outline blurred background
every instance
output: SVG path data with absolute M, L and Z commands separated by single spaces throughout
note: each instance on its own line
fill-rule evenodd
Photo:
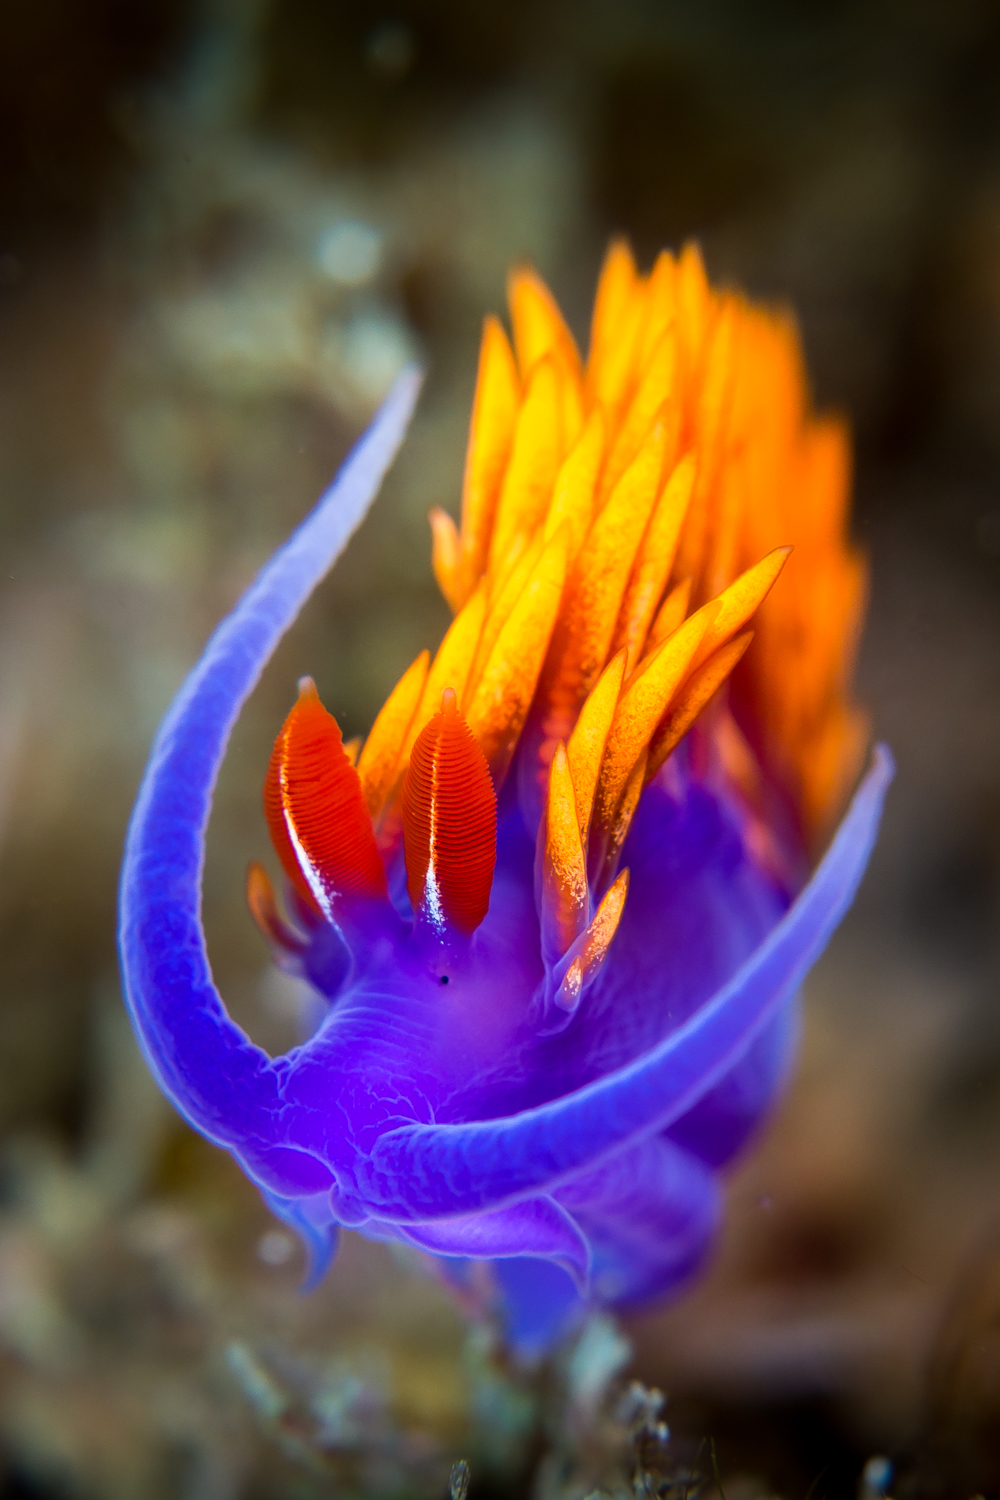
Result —
M 578 1496 L 631 1481 L 630 1416 L 607 1406 L 613 1382 L 635 1378 L 668 1392 L 673 1455 L 647 1493 L 695 1494 L 687 1465 L 729 1498 L 1000 1492 L 1000 10 L 988 0 L 505 0 L 37 0 L 4 8 L 0 63 L 0 1494 L 238 1500 L 344 1495 L 445 1495 L 452 1461 L 468 1458 L 474 1495 Z M 858 689 L 900 762 L 882 839 L 858 903 L 808 986 L 802 1063 L 792 1093 L 757 1148 L 731 1176 L 727 1225 L 711 1271 L 686 1297 L 619 1330 L 602 1323 L 554 1376 L 518 1375 L 461 1318 L 427 1274 L 351 1237 L 319 1292 L 299 1297 L 300 1251 L 228 1160 L 183 1129 L 149 1083 L 122 1018 L 114 946 L 115 879 L 127 815 L 155 725 L 209 630 L 320 491 L 404 363 L 419 358 L 429 377 L 412 434 L 374 512 L 271 666 L 236 734 L 216 804 L 205 884 L 215 973 L 235 1015 L 267 1046 L 288 1045 L 301 997 L 272 968 L 242 904 L 245 862 L 267 848 L 258 785 L 297 675 L 311 671 L 347 735 L 364 731 L 400 671 L 447 622 L 430 575 L 426 509 L 456 506 L 481 318 L 502 307 L 506 266 L 529 258 L 549 281 L 582 342 L 599 259 L 613 233 L 626 232 L 646 267 L 659 247 L 698 237 L 712 277 L 797 309 L 818 406 L 845 410 L 856 434 L 856 533 L 871 557 L 874 589 Z

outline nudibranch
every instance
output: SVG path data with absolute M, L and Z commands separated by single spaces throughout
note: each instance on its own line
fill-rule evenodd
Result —
M 443 510 L 432 513 L 434 571 L 455 618 L 433 658 L 423 652 L 392 690 L 363 745 L 349 744 L 305 677 L 265 770 L 264 808 L 285 885 L 284 909 L 262 864 L 250 868 L 249 906 L 279 965 L 309 981 L 326 1006 L 315 1032 L 284 1056 L 270 1057 L 229 1018 L 211 977 L 200 918 L 204 838 L 215 778 L 234 720 L 278 641 L 360 522 L 403 437 L 420 381 L 406 372 L 326 494 L 217 630 L 161 726 L 131 822 L 121 887 L 121 952 L 128 1005 L 143 1051 L 161 1087 L 192 1125 L 233 1154 L 276 1213 L 305 1237 L 319 1275 L 342 1225 L 431 1253 L 456 1286 L 489 1286 L 514 1348 L 541 1351 L 592 1306 L 631 1306 L 676 1287 L 702 1260 L 719 1218 L 720 1173 L 773 1103 L 790 1068 L 799 986 L 855 894 L 875 837 L 892 761 L 881 747 L 831 837 L 864 755 L 867 725 L 849 696 L 867 575 L 848 538 L 849 445 L 842 422 L 812 414 L 791 318 L 710 286 L 695 246 L 639 274 L 625 244 L 612 245 L 601 274 L 585 363 L 548 289 L 528 268 L 510 277 L 511 344 L 498 320 L 485 321 L 458 526 Z

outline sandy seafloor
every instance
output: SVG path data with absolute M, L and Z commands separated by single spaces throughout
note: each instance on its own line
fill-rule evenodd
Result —
M 5 15 L 0 53 L 0 1149 L 0 1468 L 3 1496 L 165 1500 L 275 1500 L 332 1495 L 444 1496 L 454 1461 L 469 1461 L 472 1496 L 724 1493 L 726 1499 L 1000 1494 L 1000 16 L 990 3 L 603 3 L 313 0 L 43 0 Z M 116 868 L 130 803 L 158 718 L 212 625 L 317 494 L 403 363 L 416 356 L 429 376 L 411 438 L 370 519 L 271 667 L 237 731 L 213 817 L 205 896 L 213 965 L 234 1014 L 267 1046 L 290 1042 L 301 997 L 274 973 L 242 903 L 245 862 L 266 849 L 258 783 L 296 676 L 311 671 L 348 734 L 364 732 L 396 676 L 448 618 L 431 580 L 426 508 L 456 505 L 480 318 L 501 306 L 506 265 L 528 257 L 550 281 L 580 338 L 604 243 L 625 231 L 646 265 L 660 246 L 698 236 L 712 276 L 797 308 L 818 405 L 846 411 L 857 435 L 856 533 L 872 559 L 872 600 L 858 690 L 900 763 L 882 838 L 859 901 L 807 986 L 802 1061 L 789 1097 L 729 1180 L 726 1226 L 712 1268 L 682 1299 L 618 1328 L 600 1322 L 548 1372 L 517 1373 L 421 1269 L 348 1235 L 333 1273 L 308 1300 L 299 1296 L 300 1253 L 227 1158 L 185 1131 L 151 1086 L 122 1019 L 113 947 Z M 630 1381 L 668 1393 L 663 1412 Z

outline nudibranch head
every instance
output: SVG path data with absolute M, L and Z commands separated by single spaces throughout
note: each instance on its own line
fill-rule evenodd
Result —
M 136 1028 L 160 1082 L 192 1122 L 232 1151 L 323 1263 L 338 1222 L 432 1251 L 460 1283 L 470 1260 L 489 1260 L 510 1339 L 525 1351 L 543 1347 L 590 1304 L 630 1304 L 676 1285 L 700 1260 L 718 1217 L 718 1173 L 769 1107 L 787 1070 L 797 987 L 852 897 L 870 851 L 891 763 L 882 750 L 811 880 L 807 871 L 858 772 L 867 730 L 848 693 L 865 592 L 865 567 L 847 540 L 849 449 L 843 424 L 810 413 L 795 330 L 788 318 L 709 287 L 697 249 L 662 255 L 646 277 L 617 243 L 602 269 L 586 364 L 548 291 L 531 270 L 510 277 L 513 348 L 495 318 L 485 323 L 458 527 L 444 510 L 432 513 L 434 571 L 455 618 L 433 658 L 422 652 L 390 694 L 363 745 L 347 744 L 308 677 L 277 738 L 263 788 L 266 818 L 287 885 L 287 918 L 262 865 L 250 868 L 249 907 L 281 966 L 307 978 L 330 1006 L 316 1033 L 286 1057 L 270 1059 L 231 1023 L 211 983 L 200 925 L 200 853 L 212 782 L 233 719 L 278 639 L 363 513 L 402 435 L 416 383 L 405 377 L 328 494 L 217 633 L 162 729 L 133 821 L 123 878 L 122 960 Z

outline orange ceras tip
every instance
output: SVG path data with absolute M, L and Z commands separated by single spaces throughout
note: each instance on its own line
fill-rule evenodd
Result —
M 440 709 L 421 731 L 414 743 L 403 787 L 404 845 L 408 890 L 415 913 L 441 932 L 446 926 L 468 936 L 483 921 L 488 910 L 496 856 L 496 796 L 485 757 L 458 708 L 454 690 L 443 691 Z
M 287 875 L 310 906 L 334 920 L 339 902 L 345 899 L 377 899 L 387 897 L 386 878 L 359 775 L 344 747 L 339 726 L 320 701 L 314 682 L 307 676 L 299 681 L 299 696 L 275 741 L 264 789 L 264 806 L 273 842 Z
M 275 952 L 291 954 L 306 950 L 307 943 L 281 916 L 271 881 L 266 869 L 257 861 L 251 861 L 247 871 L 246 894 L 251 915 L 258 929 Z

